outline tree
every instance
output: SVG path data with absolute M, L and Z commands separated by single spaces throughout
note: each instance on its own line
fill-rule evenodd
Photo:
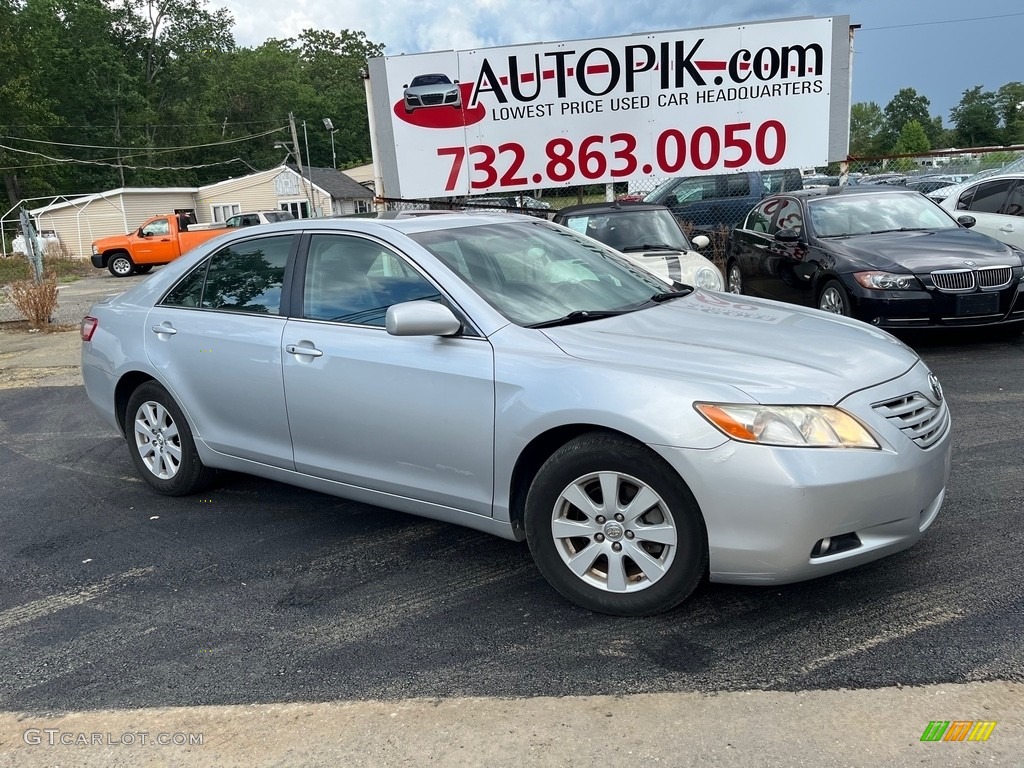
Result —
M 930 143 L 934 143 L 941 137 L 941 120 L 938 126 L 929 113 L 930 101 L 924 96 L 918 94 L 914 88 L 902 88 L 884 108 L 884 123 L 880 138 L 880 144 L 883 152 L 895 151 L 896 143 L 905 125 L 916 120 L 925 131 Z
M 1004 135 L 999 126 L 999 113 L 997 107 L 996 94 L 990 91 L 983 91 L 979 85 L 964 91 L 959 104 L 951 110 L 951 119 L 955 126 L 959 144 L 964 148 L 1000 145 Z
M 905 124 L 896 143 L 895 150 L 896 154 L 920 154 L 928 151 L 931 147 L 927 134 L 923 126 L 916 120 L 912 120 Z
M 1000 87 L 996 93 L 996 104 L 1001 122 L 1003 133 L 1003 144 L 1015 144 L 1024 143 L 1024 83 L 1015 81 L 1007 83 Z
M 884 115 L 878 104 L 874 102 L 860 102 L 852 105 L 850 119 L 850 155 L 858 157 L 870 157 L 881 153 L 879 142 L 884 123 Z

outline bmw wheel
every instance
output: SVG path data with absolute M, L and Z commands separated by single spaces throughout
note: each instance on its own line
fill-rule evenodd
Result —
M 829 280 L 825 285 L 819 295 L 818 304 L 818 309 L 835 314 L 850 317 L 852 313 L 850 302 L 847 292 L 838 280 Z
M 214 471 L 203 464 L 197 452 L 191 431 L 182 411 L 166 390 L 155 381 L 149 381 L 138 387 L 129 400 L 125 414 L 125 423 L 132 460 L 143 479 L 161 494 L 176 496 L 190 494 L 207 486 L 214 476 Z
M 695 499 L 675 471 L 644 446 L 614 435 L 593 432 L 576 438 L 557 450 L 541 468 L 528 491 L 525 520 L 528 543 L 539 569 L 556 590 L 571 601 L 596 612 L 626 616 L 650 615 L 671 609 L 691 594 L 707 570 L 706 530 Z
M 108 262 L 108 270 L 116 277 L 127 277 L 131 275 L 135 272 L 135 266 L 128 253 L 120 252 L 111 256 Z
M 738 295 L 743 294 L 743 282 L 742 273 L 740 268 L 738 262 L 734 261 L 729 264 L 727 271 L 727 292 Z

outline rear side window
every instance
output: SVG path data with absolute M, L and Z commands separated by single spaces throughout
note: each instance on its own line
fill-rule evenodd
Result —
M 200 307 L 202 292 L 208 266 L 210 260 L 204 260 L 183 278 L 164 298 L 161 304 L 165 306 L 187 307 L 191 308 Z
M 1013 183 L 1011 178 L 980 183 L 975 189 L 964 194 L 958 202 L 957 209 L 991 213 L 998 213 L 1008 201 L 1010 189 Z
M 230 245 L 215 253 L 210 260 L 201 306 L 205 309 L 275 315 L 279 313 L 285 268 L 295 239 L 294 235 L 258 238 Z
M 749 176 L 745 173 L 721 176 L 723 182 L 720 194 L 723 197 L 745 197 L 750 195 L 750 185 Z
M 1024 181 L 1018 180 L 1015 186 L 1011 192 L 1009 198 L 1007 205 L 1004 211 L 1005 214 L 1015 216 L 1024 216 Z

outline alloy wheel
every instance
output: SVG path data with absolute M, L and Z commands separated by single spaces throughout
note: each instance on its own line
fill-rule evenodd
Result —
M 180 468 L 182 457 L 181 439 L 177 426 L 167 409 L 160 403 L 153 401 L 146 401 L 140 405 L 136 412 L 134 424 L 134 434 L 137 449 L 144 464 L 155 477 L 166 480 L 174 477 Z

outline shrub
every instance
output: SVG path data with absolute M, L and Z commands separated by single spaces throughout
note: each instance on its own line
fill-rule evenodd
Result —
M 47 326 L 57 306 L 58 291 L 56 277 L 53 272 L 48 272 L 41 283 L 37 284 L 33 280 L 20 281 L 13 283 L 9 286 L 8 291 L 10 301 L 25 318 L 32 328 L 40 329 Z

